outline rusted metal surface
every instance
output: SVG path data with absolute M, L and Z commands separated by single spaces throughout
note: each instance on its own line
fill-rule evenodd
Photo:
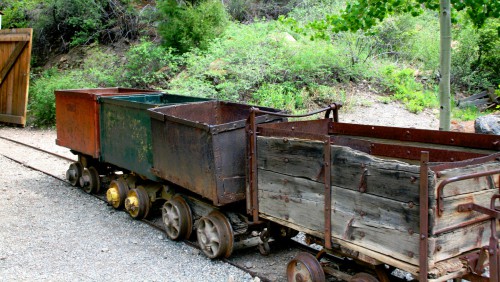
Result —
M 308 253 L 302 252 L 297 254 L 297 256 L 288 263 L 287 268 L 287 281 L 306 282 L 320 282 L 325 281 L 325 275 L 322 267 L 316 258 L 312 255 Z
M 443 197 L 443 191 L 446 186 L 451 183 L 465 180 L 470 179 L 478 178 L 481 177 L 492 176 L 500 173 L 500 168 L 495 170 L 482 172 L 465 175 L 453 177 L 447 179 L 442 181 L 437 188 L 437 193 L 436 197 L 438 210 L 437 212 L 438 216 L 441 216 L 444 210 Z
M 330 129 L 329 133 L 333 135 L 345 135 L 365 137 L 385 139 L 432 144 L 446 145 L 471 148 L 500 151 L 500 136 L 496 135 L 482 135 L 470 133 L 466 133 L 442 131 L 392 127 L 339 123 L 335 123 Z
M 98 97 L 103 96 L 130 95 L 145 93 L 157 93 L 158 91 L 124 88 L 99 88 L 95 89 L 61 90 L 55 91 L 56 103 L 56 123 L 57 135 L 56 144 L 73 150 L 79 153 L 87 155 L 98 159 L 100 155 L 100 139 L 99 110 Z
M 492 197 L 490 205 L 490 210 L 495 210 L 496 216 L 491 219 L 491 231 L 489 247 L 489 257 L 490 277 L 490 281 L 495 282 L 500 282 L 500 254 L 499 245 L 496 226 L 497 220 L 499 217 L 500 213 L 495 206 L 495 202 L 500 199 L 500 195 L 497 194 Z
M 360 151 L 376 156 L 381 156 L 393 158 L 412 160 L 419 160 L 421 151 L 428 151 L 430 154 L 430 162 L 451 162 L 468 160 L 481 157 L 488 155 L 488 152 L 480 153 L 468 152 L 444 149 L 431 148 L 425 145 L 420 146 L 416 146 L 401 144 L 390 144 L 365 140 L 355 139 L 357 138 L 335 135 L 331 137 L 332 139 L 332 144 L 342 146 L 347 146 Z
M 429 194 L 428 180 L 429 166 L 429 152 L 421 152 L 420 171 L 420 211 L 419 215 L 420 219 L 420 227 L 419 260 L 419 281 L 427 281 L 428 279 L 429 264 L 428 263 L 428 255 L 429 244 L 428 240 L 429 232 Z
M 324 245 L 326 249 L 332 249 L 331 234 L 331 212 L 332 206 L 331 204 L 332 200 L 331 193 L 332 195 L 331 180 L 331 171 L 330 167 L 331 161 L 331 151 L 330 140 L 328 136 L 325 136 L 324 145 L 324 161 L 323 165 L 324 177 L 324 189 L 325 193 L 324 200 L 324 209 L 325 223 L 324 238 L 325 242 Z M 328 111 L 326 114 L 328 115 Z
M 496 160 L 500 162 L 500 153 L 496 153 L 482 157 L 475 158 L 467 160 L 450 163 L 436 164 L 431 167 L 431 169 L 439 174 L 439 172 L 448 169 L 463 167 L 471 165 L 483 164 L 484 163 Z
M 157 181 L 159 180 L 151 171 L 153 164 L 153 154 L 151 142 L 151 123 L 150 116 L 147 109 L 162 106 L 207 101 L 208 99 L 171 94 L 155 94 L 131 95 L 104 97 L 99 97 L 100 113 L 100 137 L 101 161 L 112 164 L 116 166 L 133 172 L 149 179 Z M 118 137 L 121 142 L 116 142 Z
M 151 116 L 154 173 L 159 177 L 172 182 L 199 195 L 212 201 L 214 205 L 221 206 L 245 199 L 245 167 L 246 163 L 245 156 L 246 137 L 245 132 L 246 119 L 250 113 L 251 106 L 242 104 L 216 101 L 195 103 L 150 109 L 149 112 Z M 277 122 L 281 121 L 282 117 L 271 117 L 265 114 L 256 114 L 256 123 Z M 280 110 L 265 108 L 272 113 Z

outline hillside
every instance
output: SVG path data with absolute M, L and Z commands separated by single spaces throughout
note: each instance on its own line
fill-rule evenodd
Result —
M 50 127 L 54 122 L 53 90 L 63 88 L 104 87 L 116 86 L 160 89 L 181 94 L 240 101 L 285 109 L 291 112 L 300 113 L 334 102 L 343 102 L 347 109 L 363 103 L 364 95 L 373 96 L 377 103 L 388 104 L 398 101 L 413 114 L 438 108 L 437 87 L 439 79 L 439 26 L 436 13 L 425 9 L 416 18 L 404 13 L 393 15 L 368 30 L 355 32 L 326 30 L 319 31 L 310 23 L 341 11 L 345 6 L 345 2 L 332 0 L 310 1 L 223 1 L 198 1 L 178 3 L 170 0 L 153 1 L 83 0 L 58 1 L 22 0 L 5 0 L 0 6 L 5 14 L 3 27 L 33 27 L 35 32 L 29 106 L 33 125 Z M 452 95 L 455 100 L 483 90 L 494 91 L 500 83 L 500 41 L 497 30 L 500 26 L 499 18 L 488 19 L 483 27 L 475 29 L 466 13 L 455 13 L 456 22 L 453 27 L 452 74 Z M 481 114 L 476 108 L 454 110 L 454 119 L 470 120 Z

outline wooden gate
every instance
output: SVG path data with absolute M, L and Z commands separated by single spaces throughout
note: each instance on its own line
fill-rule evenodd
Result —
M 25 28 L 23 29 L 16 29 L 0 30 L 0 122 L 18 124 L 24 126 L 26 122 L 26 111 L 28 96 L 30 69 L 31 50 L 32 42 L 32 28 Z

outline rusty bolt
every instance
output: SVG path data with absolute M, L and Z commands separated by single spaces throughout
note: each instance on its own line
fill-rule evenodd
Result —
M 414 253 L 410 251 L 409 250 L 408 255 L 411 259 L 412 258 L 414 257 Z
M 287 163 L 289 162 L 289 159 L 288 158 L 284 158 L 284 162 Z
M 293 126 L 292 125 L 291 130 L 295 130 L 295 127 Z
M 437 245 L 436 247 L 436 251 L 438 252 L 442 250 L 442 246 L 441 245 Z
M 363 232 L 359 232 L 359 236 L 362 238 L 366 237 L 365 236 L 365 233 Z
M 353 235 L 349 238 L 353 241 L 356 239 L 354 235 Z
M 452 143 L 452 144 L 456 141 L 453 139 L 454 138 L 450 139 L 450 143 Z
M 426 235 L 425 234 L 421 234 L 420 237 L 422 240 L 426 239 Z
M 408 204 L 409 209 L 410 208 L 413 208 L 414 206 L 414 204 L 411 200 Z
M 410 179 L 411 183 L 415 183 L 417 179 L 416 177 L 412 176 Z

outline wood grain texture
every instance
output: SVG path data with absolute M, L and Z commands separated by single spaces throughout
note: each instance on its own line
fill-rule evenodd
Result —
M 30 66 L 32 42 L 31 43 L 32 33 L 32 29 L 28 28 L 24 29 L 16 29 L 0 30 L 0 122 L 15 123 L 24 126 L 26 121 L 26 110 L 28 99 Z
M 411 272 L 419 262 L 419 165 L 412 164 L 397 160 L 383 159 L 343 146 L 331 145 L 332 230 L 331 235 L 333 241 L 350 248 L 355 247 L 360 251 L 388 264 L 394 265 Z M 323 143 L 309 140 L 258 137 L 258 191 L 261 216 L 319 238 L 323 238 L 325 204 L 323 177 Z M 492 195 L 499 192 L 494 183 L 499 181 L 497 176 L 493 179 L 486 178 L 456 184 L 450 187 L 444 199 L 444 213 L 440 218 L 435 217 L 436 201 L 436 183 L 450 177 L 499 168 L 499 161 L 441 172 L 439 179 L 434 172 L 429 171 L 429 224 L 431 235 L 433 229 L 440 229 L 466 222 L 481 216 L 475 212 L 458 213 L 457 209 L 458 205 L 471 202 L 487 206 Z M 487 221 L 430 237 L 428 255 L 430 266 L 454 258 L 463 253 L 488 244 L 489 233 Z M 360 191 L 363 181 L 366 186 L 366 191 Z

